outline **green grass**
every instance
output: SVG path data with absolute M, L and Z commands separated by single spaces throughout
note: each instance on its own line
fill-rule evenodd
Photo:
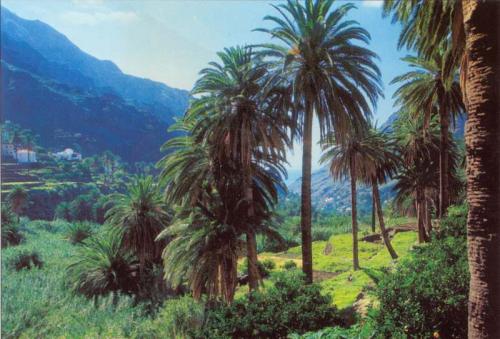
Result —
M 2 249 L 2 338 L 30 338 L 51 337 L 74 338 L 114 338 L 128 336 L 135 327 L 144 319 L 141 315 L 140 309 L 132 306 L 132 301 L 126 297 L 122 297 L 115 309 L 112 305 L 111 299 L 105 299 L 100 302 L 98 308 L 94 307 L 93 301 L 88 300 L 83 297 L 72 294 L 66 286 L 65 270 L 76 247 L 70 244 L 64 237 L 62 233 L 51 233 L 45 230 L 40 222 L 31 222 L 26 229 L 26 242 L 19 246 Z M 17 272 L 7 265 L 13 257 L 26 250 L 36 250 L 45 264 L 41 269 L 22 270 Z M 53 229 L 58 230 L 64 228 L 57 225 Z
M 352 272 L 352 234 L 333 235 L 328 241 L 319 241 L 313 242 L 313 267 L 315 271 L 321 271 L 339 274 L 333 278 L 319 282 L 324 292 L 332 297 L 332 303 L 341 309 L 351 306 L 357 299 L 361 292 L 371 289 L 383 273 L 385 269 L 389 269 L 395 265 L 397 261 L 392 260 L 383 243 L 372 243 L 363 241 L 359 241 L 359 259 L 361 270 Z M 398 233 L 391 239 L 392 244 L 399 256 L 399 260 L 407 255 L 409 250 L 413 247 L 417 240 L 416 233 L 411 231 Z M 301 246 L 290 248 L 287 252 L 275 253 L 263 253 L 259 254 L 259 260 L 270 259 L 276 262 L 278 268 L 282 267 L 283 263 L 289 260 L 293 260 L 301 267 Z M 393 225 L 404 224 L 412 221 L 405 218 L 397 220 Z M 325 254 L 326 243 L 331 243 L 332 249 L 329 254 Z

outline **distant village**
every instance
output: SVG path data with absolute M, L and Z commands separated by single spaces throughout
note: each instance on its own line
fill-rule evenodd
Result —
M 7 133 L 2 133 L 2 146 L 1 150 L 2 154 L 2 160 L 7 160 L 14 161 L 18 163 L 28 164 L 31 163 L 37 163 L 37 152 L 27 145 L 21 143 L 17 143 L 9 141 L 9 137 Z M 81 153 L 77 152 L 70 148 L 67 148 L 61 151 L 53 153 L 49 153 L 49 157 L 50 156 L 57 160 L 70 161 L 79 161 L 83 159 Z

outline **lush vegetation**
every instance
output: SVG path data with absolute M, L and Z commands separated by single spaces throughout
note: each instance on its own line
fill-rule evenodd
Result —
M 2 323 L 2 334 L 7 337 L 205 337 L 209 338 L 364 337 L 494 337 L 499 325 L 494 320 L 495 300 L 498 276 L 493 260 L 498 252 L 494 194 L 499 192 L 492 169 L 498 170 L 481 151 L 490 144 L 482 110 L 478 109 L 474 89 L 459 82 L 457 74 L 472 70 L 466 77 L 481 77 L 475 63 L 457 62 L 464 54 L 465 40 L 455 2 L 444 1 L 442 5 L 428 6 L 428 2 L 385 1 L 384 11 L 404 26 L 399 43 L 415 51 L 415 55 L 404 59 L 416 70 L 394 78 L 399 87 L 395 94 L 399 117 L 389 130 L 379 130 L 371 123 L 371 114 L 382 91 L 375 53 L 368 49 L 369 33 L 348 17 L 352 4 L 334 5 L 334 0 L 301 2 L 292 0 L 273 6 L 274 14 L 265 17 L 274 27 L 256 29 L 277 39 L 274 43 L 226 48 L 217 54 L 218 59 L 200 71 L 186 114 L 170 127 L 175 136 L 161 147 L 167 153 L 156 165 L 156 172 L 143 165 L 129 166 L 109 152 L 75 163 L 55 162 L 48 172 L 50 159 L 37 175 L 50 185 L 52 180 L 83 180 L 74 192 L 59 191 L 51 201 L 22 185 L 11 185 L 2 208 Z M 323 215 L 311 205 L 311 141 L 314 115 L 320 122 L 322 161 L 327 163 L 333 180 L 349 179 L 351 190 L 350 217 Z M 301 196 L 285 195 L 286 151 L 299 138 L 303 144 L 303 176 Z M 468 105 L 472 127 L 468 128 L 466 158 L 450 134 L 449 121 L 463 112 Z M 357 186 L 362 182 L 372 190 L 372 217 L 357 215 Z M 59 218 L 54 221 L 30 220 L 24 217 L 57 201 L 57 207 L 46 214 Z M 383 206 L 378 186 L 394 180 L 395 198 Z M 467 159 L 467 208 L 464 196 L 463 158 Z M 474 29 L 468 27 L 467 46 L 475 44 Z M 492 176 L 489 183 L 483 177 L 487 172 Z M 474 151 L 475 141 L 483 145 Z

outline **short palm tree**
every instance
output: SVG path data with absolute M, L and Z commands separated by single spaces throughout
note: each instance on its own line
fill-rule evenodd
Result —
M 450 188 L 448 179 L 450 171 L 450 161 L 448 157 L 450 142 L 448 137 L 449 133 L 450 117 L 454 122 L 456 117 L 464 112 L 461 90 L 457 75 L 452 73 L 447 79 L 443 73 L 444 61 L 444 50 L 438 48 L 429 60 L 420 57 L 408 56 L 402 59 L 412 66 L 413 70 L 395 78 L 391 83 L 399 83 L 400 86 L 394 95 L 397 99 L 395 103 L 404 108 L 413 107 L 413 112 L 424 115 L 424 133 L 432 115 L 438 113 L 440 125 L 440 141 L 439 168 L 440 178 L 439 191 L 440 195 L 438 216 L 443 216 L 450 202 Z
M 88 298 L 93 298 L 97 304 L 98 298 L 113 293 L 114 297 L 114 302 L 116 303 L 119 292 L 130 294 L 137 292 L 139 285 L 137 273 L 137 263 L 135 258 L 130 251 L 124 249 L 121 243 L 121 236 L 116 229 L 111 229 L 107 230 L 103 230 L 101 234 L 97 235 L 86 240 L 79 246 L 71 264 L 67 267 L 68 280 L 74 292 L 82 294 Z
M 16 185 L 9 193 L 7 198 L 11 207 L 13 212 L 17 215 L 19 222 L 19 218 L 23 210 L 26 206 L 28 204 L 29 194 L 22 186 L 18 185 Z
M 257 265 L 257 253 L 255 231 L 250 220 L 254 219 L 254 195 L 252 182 L 253 172 L 252 162 L 258 161 L 263 157 L 272 162 L 284 162 L 286 138 L 284 115 L 276 115 L 274 110 L 268 108 L 262 89 L 267 71 L 265 67 L 253 54 L 250 47 L 233 47 L 218 53 L 221 63 L 214 62 L 200 72 L 201 76 L 194 86 L 193 94 L 204 96 L 199 100 L 195 100 L 188 111 L 188 115 L 195 114 L 199 119 L 192 132 L 206 141 L 210 146 L 211 157 L 222 167 L 227 167 L 222 171 L 227 175 L 226 169 L 233 170 L 241 189 L 238 195 L 232 197 L 240 200 L 246 210 L 246 218 L 241 218 L 241 227 L 246 228 L 247 248 L 250 290 L 257 289 L 259 277 Z
M 151 176 L 135 178 L 127 187 L 128 190 L 126 194 L 118 193 L 108 196 L 111 207 L 105 214 L 106 222 L 120 230 L 122 235 L 122 243 L 123 247 L 133 252 L 138 257 L 141 273 L 147 265 L 161 261 L 161 253 L 165 244 L 154 241 L 159 233 L 166 228 L 171 220 L 171 216 L 158 187 Z
M 297 127 L 292 130 L 292 137 L 302 136 L 303 145 L 302 191 L 301 212 L 302 244 L 303 267 L 307 282 L 312 282 L 311 194 L 311 177 L 312 125 L 314 115 L 318 118 L 322 140 L 333 131 L 339 139 L 353 125 L 357 125 L 371 114 L 371 107 L 375 105 L 378 96 L 382 94 L 380 86 L 380 73 L 374 61 L 376 54 L 357 43 L 368 43 L 370 37 L 368 32 L 345 18 L 354 5 L 346 4 L 333 9 L 334 0 L 308 0 L 304 2 L 290 0 L 285 3 L 273 6 L 280 16 L 266 16 L 264 20 L 272 22 L 276 27 L 257 29 L 268 34 L 280 43 L 262 44 L 262 55 L 266 57 L 274 75 L 268 83 L 268 88 L 289 87 L 292 100 L 290 106 L 292 119 Z

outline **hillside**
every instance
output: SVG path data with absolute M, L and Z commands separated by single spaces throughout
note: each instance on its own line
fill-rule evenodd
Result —
M 128 161 L 156 161 L 160 156 L 159 147 L 168 137 L 166 130 L 176 117 L 181 115 L 187 106 L 188 91 L 171 88 L 161 83 L 124 74 L 112 61 L 99 60 L 82 51 L 63 35 L 44 23 L 37 20 L 24 20 L 2 7 L 1 15 L 2 45 L 1 63 L 2 77 L 1 105 L 2 121 L 10 120 L 32 130 L 39 135 L 42 146 L 55 149 L 77 145 L 81 147 L 84 154 L 94 154 L 106 150 L 110 150 Z
M 327 167 L 324 167 L 312 173 L 312 202 L 317 209 L 330 211 L 342 214 L 349 212 L 351 207 L 350 198 L 350 183 L 348 180 L 338 181 L 334 181 L 330 175 Z M 360 214 L 371 213 L 371 188 L 364 185 L 358 184 L 357 191 L 358 210 Z M 392 196 L 393 183 L 389 183 L 380 187 L 381 199 L 383 203 Z M 295 193 L 300 194 L 301 190 L 301 177 L 288 186 L 289 191 Z

